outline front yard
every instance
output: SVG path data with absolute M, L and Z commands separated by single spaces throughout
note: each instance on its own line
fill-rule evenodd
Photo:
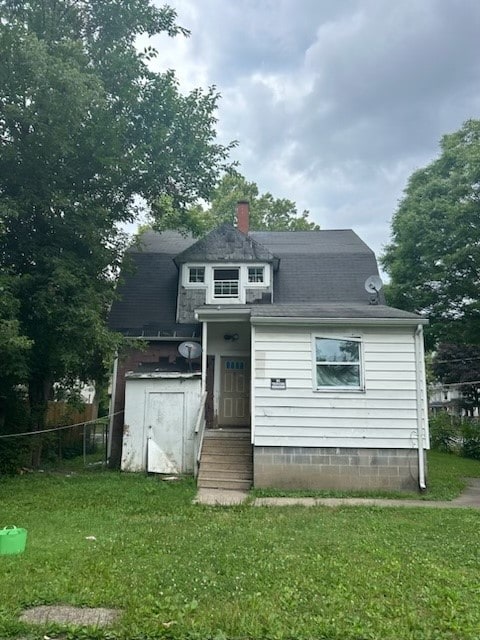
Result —
M 478 639 L 480 630 L 479 541 L 480 512 L 470 510 L 343 507 L 338 509 L 297 507 L 263 508 L 249 506 L 218 508 L 193 505 L 194 486 L 192 482 L 167 483 L 151 477 L 103 472 L 79 472 L 72 474 L 34 474 L 0 481 L 0 525 L 13 524 L 27 528 L 29 535 L 26 552 L 18 556 L 0 556 L 0 637 L 50 638 L 63 629 L 48 626 L 36 631 L 18 622 L 20 610 L 34 604 L 54 603 L 121 608 L 124 615 L 116 625 L 106 630 L 64 629 L 70 638 L 148 639 L 153 638 L 321 638 L 335 640 Z M 480 463 L 469 461 L 470 475 L 480 475 Z M 448 466 L 450 457 L 436 457 Z

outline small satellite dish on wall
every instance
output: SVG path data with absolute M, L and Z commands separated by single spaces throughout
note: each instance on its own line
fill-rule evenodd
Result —
M 198 342 L 190 341 L 186 341 L 181 343 L 178 347 L 179 353 L 189 361 L 197 358 L 201 356 L 202 351 L 202 347 Z
M 365 289 L 370 295 L 370 304 L 378 304 L 378 292 L 382 289 L 383 285 L 381 278 L 377 275 L 369 276 L 365 282 Z

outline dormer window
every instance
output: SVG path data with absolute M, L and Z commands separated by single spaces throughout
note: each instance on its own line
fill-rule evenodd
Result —
M 189 276 L 188 283 L 205 283 L 205 267 L 189 267 Z
M 195 299 L 195 305 L 204 297 L 206 304 L 245 304 L 259 299 L 264 291 L 268 291 L 271 286 L 272 275 L 270 265 L 258 263 L 251 264 L 245 263 L 241 264 L 233 263 L 220 263 L 200 265 L 196 263 L 182 265 L 181 280 L 181 287 L 186 290 L 196 290 Z M 199 294 L 201 290 L 205 294 Z
M 248 267 L 248 282 L 251 283 L 263 283 L 264 281 L 264 267 Z
M 239 282 L 240 272 L 239 268 L 213 268 L 213 292 L 214 298 L 231 298 L 238 299 L 239 295 Z

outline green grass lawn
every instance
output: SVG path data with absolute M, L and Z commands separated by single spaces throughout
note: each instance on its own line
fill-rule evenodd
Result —
M 94 471 L 88 472 L 35 474 L 0 480 L 0 523 L 26 527 L 29 535 L 26 552 L 18 556 L 0 556 L 0 637 L 40 638 L 67 630 L 68 637 L 143 640 L 154 638 L 224 639 L 229 638 L 321 638 L 335 640 L 476 639 L 480 638 L 480 512 L 469 510 L 390 508 L 252 507 L 215 508 L 191 504 L 196 489 L 190 480 L 167 484 L 154 477 Z M 117 607 L 125 611 L 120 621 L 107 631 L 48 627 L 35 630 L 18 622 L 18 614 L 26 606 L 47 603 Z M 480 462 L 468 467 L 468 475 L 480 475 Z M 455 465 L 457 459 L 445 458 L 443 465 Z

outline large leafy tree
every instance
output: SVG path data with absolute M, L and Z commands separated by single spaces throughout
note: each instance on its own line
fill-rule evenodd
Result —
M 8 279 L 11 301 L 7 325 L 0 325 L 0 344 L 18 345 L 20 355 L 28 355 L 26 377 L 34 429 L 42 425 L 46 401 L 55 381 L 70 379 L 91 380 L 101 376 L 117 339 L 107 331 L 104 318 L 113 295 L 114 275 L 120 263 L 125 239 L 119 225 L 134 220 L 140 205 L 147 209 L 162 196 L 180 211 L 200 198 L 207 199 L 226 163 L 229 148 L 216 144 L 215 117 L 218 96 L 214 89 L 181 94 L 173 72 L 153 73 L 148 66 L 155 50 L 138 51 L 134 45 L 139 35 L 186 33 L 175 23 L 175 12 L 169 7 L 157 8 L 148 0 L 28 0 L 0 0 L 0 272 Z M 16 332 L 21 339 L 9 340 L 6 331 Z
M 246 178 L 236 171 L 226 172 L 213 191 L 209 200 L 209 204 L 206 208 L 196 204 L 188 208 L 178 209 L 165 197 L 159 199 L 155 206 L 161 214 L 156 225 L 156 229 L 174 228 L 185 229 L 197 235 L 201 235 L 226 222 L 235 224 L 236 205 L 239 200 L 247 200 L 250 205 L 250 226 L 252 230 L 265 230 L 276 231 L 280 230 L 301 231 L 318 230 L 319 226 L 310 220 L 308 211 L 298 212 L 296 205 L 291 200 L 274 198 L 270 192 L 260 194 L 259 188 L 255 182 L 249 182 Z
M 392 280 L 387 293 L 390 303 L 401 308 L 425 314 L 430 318 L 434 338 L 456 342 L 480 343 L 480 120 L 469 120 L 459 131 L 442 137 L 440 157 L 426 167 L 415 172 L 411 177 L 402 200 L 392 222 L 392 239 L 381 262 Z

